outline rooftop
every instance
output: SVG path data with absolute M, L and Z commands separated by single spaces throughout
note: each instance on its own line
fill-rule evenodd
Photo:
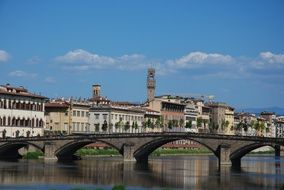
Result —
M 28 91 L 27 89 L 22 86 L 16 87 L 9 85 L 11 84 L 7 84 L 5 85 L 0 85 L 0 94 L 7 95 L 12 95 L 16 96 L 29 97 L 43 99 L 48 99 L 47 97 L 41 96 L 41 95 L 29 92 Z

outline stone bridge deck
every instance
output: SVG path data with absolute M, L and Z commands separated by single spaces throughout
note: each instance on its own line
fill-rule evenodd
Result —
M 28 145 L 34 146 L 44 152 L 45 159 L 72 159 L 76 151 L 86 145 L 96 142 L 103 142 L 116 149 L 122 154 L 125 161 L 133 160 L 142 161 L 147 161 L 149 156 L 154 150 L 167 143 L 178 140 L 191 140 L 197 142 L 211 150 L 217 157 L 220 165 L 230 164 L 239 165 L 242 157 L 254 149 L 264 146 L 272 146 L 275 150 L 275 155 L 279 156 L 284 153 L 284 138 L 278 138 L 261 137 L 251 136 L 236 136 L 216 134 L 200 133 L 170 132 L 164 132 L 160 133 L 123 133 L 103 134 L 81 135 L 58 136 L 46 137 L 12 138 L 0 139 L 0 158 L 19 158 L 20 156 L 17 150 Z

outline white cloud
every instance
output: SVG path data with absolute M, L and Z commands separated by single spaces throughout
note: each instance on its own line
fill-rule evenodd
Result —
M 10 57 L 10 55 L 8 54 L 9 53 L 3 50 L 0 50 L 0 62 L 4 62 L 8 61 L 8 60 Z
M 261 59 L 268 62 L 268 63 L 272 63 L 270 64 L 275 63 L 284 64 L 284 54 L 274 54 L 270 52 L 261 52 L 260 55 Z
M 284 54 L 274 54 L 270 52 L 263 52 L 257 57 L 243 57 L 245 56 L 235 57 L 229 55 L 218 53 L 207 53 L 198 51 L 192 52 L 175 59 L 161 60 L 157 61 L 153 59 L 150 59 L 140 54 L 123 55 L 118 57 L 103 56 L 86 51 L 81 49 L 77 49 L 66 53 L 65 55 L 56 57 L 55 60 L 64 68 L 79 71 L 86 71 L 92 69 L 108 69 L 131 70 L 145 70 L 151 66 L 155 68 L 158 75 L 166 75 L 168 74 L 185 72 L 194 79 L 210 78 L 231 79 L 245 79 L 257 77 L 262 78 L 266 76 L 274 76 L 276 71 L 281 72 L 284 65 Z
M 147 60 L 143 55 L 135 54 L 129 55 L 125 55 L 118 57 L 113 57 L 103 56 L 96 54 L 91 53 L 87 51 L 81 49 L 77 49 L 66 53 L 65 55 L 56 57 L 55 60 L 61 64 L 64 68 L 78 70 L 83 71 L 81 70 L 98 69 L 106 69 L 108 68 L 126 70 L 133 70 L 147 67 Z
M 55 83 L 56 82 L 55 78 L 51 77 L 46 77 L 44 80 L 44 82 L 49 83 Z
M 170 60 L 167 62 L 171 67 L 186 68 L 194 68 L 199 67 L 203 65 L 214 64 L 218 65 L 221 64 L 226 64 L 231 63 L 234 59 L 231 57 L 232 56 L 215 53 L 194 52 L 192 52 L 178 59 L 174 60 Z
M 29 73 L 24 71 L 18 70 L 14 71 L 13 71 L 9 73 L 9 76 L 13 77 L 17 77 L 30 78 L 34 78 L 38 75 L 35 73 Z

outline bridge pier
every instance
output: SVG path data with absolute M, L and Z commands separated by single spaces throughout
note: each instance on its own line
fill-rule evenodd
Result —
M 44 160 L 57 160 L 57 158 L 55 154 L 57 148 L 55 144 L 56 143 L 50 142 L 49 142 L 45 144 L 44 149 L 45 150 L 44 153 Z
M 275 145 L 274 149 L 275 147 L 275 157 L 283 157 L 284 155 L 284 146 L 276 145 Z
M 123 157 L 124 161 L 135 161 L 134 154 L 135 149 L 134 144 L 124 144 L 123 147 Z
M 231 153 L 230 149 L 230 145 L 222 144 L 219 147 L 219 166 L 226 165 L 230 165 L 232 164 L 230 158 L 230 153 Z

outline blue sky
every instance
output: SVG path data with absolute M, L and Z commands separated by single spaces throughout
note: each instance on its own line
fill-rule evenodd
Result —
M 0 0 L 0 84 L 23 85 L 33 92 L 39 92 L 48 97 L 91 97 L 91 84 L 97 83 L 102 84 L 102 94 L 113 100 L 126 100 L 140 102 L 146 100 L 146 71 L 149 66 L 155 67 L 157 74 L 157 95 L 165 94 L 214 95 L 216 100 L 225 102 L 237 108 L 256 107 L 284 106 L 284 1 L 278 0 L 240 0 L 230 1 L 192 0 L 116 1 L 74 0 L 48 1 L 28 0 L 24 1 L 16 0 Z

